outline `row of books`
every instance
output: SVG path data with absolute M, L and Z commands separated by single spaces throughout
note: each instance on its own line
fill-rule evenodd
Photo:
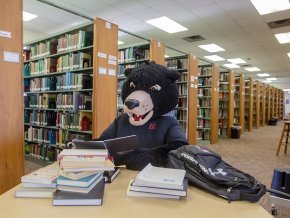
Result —
M 210 117 L 211 110 L 209 109 L 199 108 L 198 111 L 198 115 L 199 119 L 201 117 L 207 117 L 205 118 Z
M 55 126 L 56 124 L 56 112 L 52 111 L 34 111 L 36 110 L 30 111 L 26 110 L 25 112 L 24 110 L 24 123 L 28 123 L 36 125 L 47 126 Z
M 228 104 L 229 106 L 228 101 L 224 101 L 224 99 L 222 98 L 218 99 L 220 100 L 219 103 L 219 109 L 224 111 L 225 110 L 229 109 L 228 108 Z
M 198 80 L 198 85 L 201 86 L 210 86 L 212 83 L 212 78 L 210 77 L 199 77 Z
M 149 48 L 145 47 L 146 48 L 136 47 L 130 47 L 123 50 L 119 50 L 118 53 L 118 57 L 119 63 L 134 61 L 139 60 L 145 59 L 149 59 L 150 51 L 149 53 Z
M 25 96 L 24 99 L 24 105 L 26 108 L 45 109 L 64 109 L 76 111 L 81 110 L 91 110 L 92 108 L 92 96 L 90 92 L 88 93 L 72 92 L 74 93 L 66 94 L 45 94 L 47 93 Z
M 61 56 L 57 59 L 56 66 L 56 71 L 59 72 L 70 70 L 84 69 L 87 68 L 92 67 L 92 54 L 88 53 L 79 52 L 77 53 L 72 53 L 65 55 Z
M 199 99 L 199 103 L 200 107 L 211 107 L 211 99 L 203 98 L 199 98 L 198 101 Z
M 220 81 L 229 81 L 229 74 L 227 73 L 220 73 Z
M 29 54 L 27 55 L 26 56 L 26 61 L 31 60 L 38 58 L 40 58 L 49 55 L 55 54 L 57 51 L 57 40 L 56 38 L 53 38 L 46 40 L 42 42 L 37 43 L 31 46 L 30 48 L 30 52 L 26 52 Z
M 207 96 L 211 96 L 211 88 L 198 88 L 198 96 L 200 97 Z
M 187 95 L 188 89 L 187 84 L 178 84 L 177 89 L 178 87 L 178 94 L 181 95 Z
M 56 72 L 57 66 L 57 58 L 45 58 L 33 62 L 27 63 L 24 66 L 24 76 L 28 76 L 45 75 L 51 73 Z
M 170 60 L 166 60 L 165 62 L 165 66 L 170 69 L 187 69 L 188 67 L 188 59 L 172 59 Z
M 178 101 L 177 107 L 183 107 L 181 108 L 187 107 L 187 98 L 179 98 Z
M 198 70 L 198 76 L 211 76 L 212 74 L 212 68 L 210 67 L 199 67 Z
M 187 119 L 187 111 L 185 110 L 176 110 L 176 114 L 175 115 L 177 120 L 184 121 L 188 120 Z
M 69 131 L 63 130 L 49 129 L 47 128 L 35 127 L 29 126 L 31 127 L 25 128 L 25 139 L 30 142 L 41 143 L 47 143 L 53 145 L 57 145 L 62 148 L 65 144 L 73 139 L 90 140 L 92 138 L 91 134 L 87 134 L 75 133 Z
M 211 131 L 207 130 L 198 129 L 197 132 L 197 139 L 200 140 L 205 140 L 209 141 L 210 139 L 210 132 Z
M 58 38 L 57 42 L 57 52 L 59 53 L 71 50 L 79 49 L 84 47 L 92 45 L 92 32 L 81 30 L 77 31 L 79 32 L 73 33 L 68 33 Z
M 220 83 L 220 91 L 227 91 L 228 93 L 229 89 L 229 85 L 228 84 Z
M 51 162 L 56 161 L 56 158 L 58 154 L 59 154 L 61 150 L 58 148 L 51 146 L 47 143 L 36 143 L 26 142 L 25 145 L 25 154 L 30 156 L 34 158 L 46 161 L 50 161 Z
M 197 119 L 197 124 L 198 128 L 210 128 L 210 122 L 212 121 L 205 119 L 200 118 L 202 119 Z

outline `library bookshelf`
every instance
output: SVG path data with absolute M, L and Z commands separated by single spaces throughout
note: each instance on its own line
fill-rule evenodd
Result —
M 260 124 L 260 82 L 258 81 L 254 81 L 253 98 L 253 127 L 258 128 L 259 128 Z
M 219 91 L 219 135 L 220 137 L 224 137 L 226 136 L 230 137 L 231 132 L 230 131 L 232 125 L 233 127 L 234 113 L 233 103 L 234 101 L 234 73 L 231 71 L 224 71 L 220 70 Z
M 245 132 L 244 131 L 244 124 L 245 120 L 244 118 L 245 110 L 244 112 L 245 102 L 245 87 L 244 89 L 245 83 L 245 79 L 243 74 L 237 74 L 239 75 L 235 75 L 234 86 L 235 87 L 234 94 L 234 125 L 236 126 L 240 126 L 241 128 L 241 133 Z
M 252 77 L 245 79 L 245 117 L 245 122 L 244 129 L 248 131 L 252 131 L 253 123 L 253 87 L 253 81 Z
M 57 155 L 67 142 L 74 138 L 87 140 L 98 137 L 105 128 L 112 122 L 116 115 L 116 108 L 111 105 L 116 105 L 117 81 L 117 55 L 118 27 L 114 24 L 98 18 L 97 17 L 94 21 L 56 34 L 25 45 L 24 58 L 24 102 L 25 154 L 41 160 L 50 161 L 54 161 Z
M 218 65 L 214 64 L 210 64 L 208 65 L 199 65 L 198 70 L 199 68 L 198 77 L 198 101 L 197 124 L 197 140 L 204 142 L 208 142 L 212 144 L 218 142 L 218 132 L 219 128 L 218 125 L 219 103 L 219 69 Z
M 267 85 L 260 83 L 260 126 L 263 127 L 265 126 L 266 122 L 266 86 Z

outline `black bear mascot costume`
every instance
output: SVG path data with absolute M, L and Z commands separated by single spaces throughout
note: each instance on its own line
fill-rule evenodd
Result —
M 178 90 L 175 81 L 179 79 L 179 73 L 157 64 L 147 62 L 135 68 L 125 70 L 126 79 L 122 88 L 122 98 L 124 105 L 124 114 L 116 118 L 112 124 L 103 132 L 98 140 L 102 140 L 132 135 L 136 135 L 139 143 L 139 149 L 125 153 L 117 154 L 114 158 L 115 165 L 126 165 L 127 169 L 137 170 L 141 170 L 149 163 L 155 166 L 166 166 L 168 152 L 181 146 L 187 144 L 187 142 L 184 131 L 176 119 L 172 117 L 163 115 L 171 111 L 176 107 L 178 100 Z

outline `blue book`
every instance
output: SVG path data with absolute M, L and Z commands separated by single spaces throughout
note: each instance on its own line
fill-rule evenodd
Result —
M 72 186 L 81 187 L 85 188 L 88 187 L 95 181 L 99 178 L 103 176 L 103 172 L 101 172 L 90 176 L 82 178 L 78 180 L 74 180 L 61 176 L 60 175 L 57 179 L 57 185 Z

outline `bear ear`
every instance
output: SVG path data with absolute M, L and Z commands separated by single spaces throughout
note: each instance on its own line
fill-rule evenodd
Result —
M 165 74 L 167 76 L 165 77 L 169 79 L 173 82 L 174 82 L 180 78 L 180 76 L 179 72 L 178 72 L 174 70 L 167 70 Z
M 127 77 L 132 73 L 133 69 L 134 68 L 127 68 L 126 70 L 125 68 L 124 75 Z

